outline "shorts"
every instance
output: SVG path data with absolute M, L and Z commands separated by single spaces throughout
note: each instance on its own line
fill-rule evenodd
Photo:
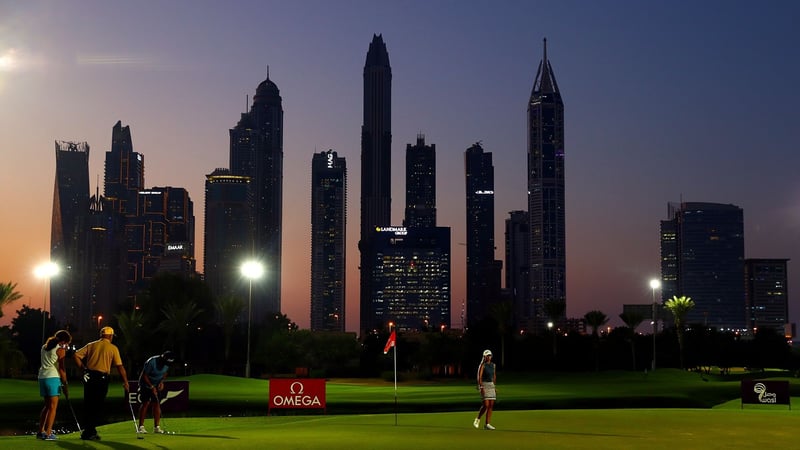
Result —
M 482 400 L 496 400 L 496 395 L 495 386 L 493 382 L 482 382 L 481 384 L 482 388 L 481 392 Z
M 140 403 L 155 401 L 157 404 L 159 401 L 157 395 L 153 391 L 153 389 L 149 389 L 141 383 L 138 392 L 138 399 Z
M 40 396 L 43 397 L 58 397 L 60 394 L 61 381 L 59 377 L 51 377 L 38 380 L 39 384 Z

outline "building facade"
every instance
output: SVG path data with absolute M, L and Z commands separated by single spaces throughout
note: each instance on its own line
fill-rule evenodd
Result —
M 505 223 L 505 287 L 508 291 L 513 305 L 513 325 L 515 330 L 529 332 L 534 329 L 535 312 L 530 299 L 530 278 L 529 274 L 530 250 L 529 240 L 530 236 L 528 215 L 527 211 L 510 211 Z
M 252 218 L 248 193 L 250 177 L 232 175 L 229 169 L 220 168 L 207 175 L 205 185 L 205 201 L 204 268 L 204 275 L 206 283 L 215 297 L 233 296 L 243 301 L 248 297 L 247 284 L 241 273 L 241 265 L 250 257 L 253 246 L 252 228 Z
M 788 338 L 794 337 L 789 324 L 788 279 L 787 264 L 790 259 L 745 259 L 745 300 L 747 316 L 747 327 L 754 332 L 761 329 L 769 328 Z
M 392 73 L 387 49 L 381 35 L 374 35 L 367 53 L 363 74 L 363 121 L 361 136 L 361 190 L 360 209 L 361 215 L 359 244 L 360 256 L 360 333 L 363 334 L 373 329 L 376 322 L 381 316 L 380 312 L 374 309 L 377 300 L 371 296 L 374 257 L 375 251 L 372 246 L 377 227 L 387 227 L 391 225 L 391 99 Z
M 744 277 L 744 238 L 743 211 L 739 206 L 727 204 L 692 202 L 668 205 L 668 219 L 661 222 L 662 286 L 662 299 L 666 300 L 676 296 L 688 296 L 694 301 L 695 307 L 687 313 L 686 322 L 693 323 L 716 328 L 721 331 L 732 330 L 745 330 L 746 324 Z
M 476 143 L 465 151 L 466 199 L 466 248 L 467 252 L 466 279 L 467 327 L 473 326 L 488 316 L 492 303 L 500 302 L 502 262 L 495 260 L 494 217 L 494 171 L 491 152 L 485 152 L 480 143 Z
M 249 112 L 243 113 L 237 125 L 230 130 L 230 168 L 232 175 L 248 177 L 250 208 L 252 212 L 253 246 L 248 258 L 260 261 L 266 269 L 266 275 L 252 286 L 252 318 L 259 324 L 267 314 L 281 312 L 282 214 L 283 160 L 283 118 L 282 99 L 275 83 L 268 77 L 258 86 Z
M 370 308 L 373 313 L 369 331 L 384 329 L 391 323 L 400 331 L 420 331 L 430 329 L 450 328 L 450 229 L 446 227 L 422 228 L 392 227 L 378 227 L 373 235 L 373 261 L 369 261 L 373 272 L 370 278 L 372 282 L 368 287 L 368 296 L 374 300 Z
M 415 227 L 420 228 L 435 227 L 437 223 L 436 206 L 436 144 L 425 145 L 425 135 L 419 134 L 415 145 L 407 144 L 406 149 L 406 204 L 404 225 L 408 227 Z
M 85 142 L 77 142 L 55 141 L 56 169 L 51 230 L 51 245 L 50 258 L 59 268 L 59 274 L 49 279 L 50 295 L 50 315 L 67 328 L 76 329 L 86 325 L 84 316 L 88 314 L 90 293 L 87 260 L 87 232 L 89 225 L 89 145 Z
M 104 196 L 112 210 L 124 216 L 135 216 L 137 209 L 138 192 L 145 188 L 144 179 L 144 156 L 140 153 L 134 152 L 132 142 L 130 126 L 123 126 L 119 120 L 112 129 L 112 143 L 110 151 L 106 151 L 105 160 L 104 187 Z
M 310 324 L 311 330 L 344 332 L 346 320 L 346 235 L 347 179 L 346 160 L 331 149 L 327 151 L 314 154 L 312 161 L 311 194 L 311 290 Z
M 531 299 L 534 308 L 537 328 L 542 330 L 546 319 L 543 308 L 546 302 L 563 302 L 566 306 L 566 247 L 565 224 L 564 107 L 561 95 L 548 57 L 545 38 L 543 56 L 538 69 L 529 101 L 527 117 L 528 149 L 528 209 L 530 224 L 530 266 Z

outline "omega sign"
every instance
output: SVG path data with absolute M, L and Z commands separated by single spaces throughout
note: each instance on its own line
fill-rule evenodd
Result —
M 307 409 L 326 409 L 326 401 L 325 397 L 326 393 L 325 379 L 274 379 L 270 379 L 269 388 L 269 409 L 276 408 Z

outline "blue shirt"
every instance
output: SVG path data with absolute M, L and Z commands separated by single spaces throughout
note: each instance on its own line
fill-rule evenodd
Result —
M 165 377 L 169 369 L 168 365 L 164 360 L 164 364 L 158 364 L 158 360 L 161 358 L 160 354 L 149 358 L 145 363 L 139 381 L 141 386 L 144 382 L 144 375 L 146 375 L 152 384 L 154 386 L 158 385 Z

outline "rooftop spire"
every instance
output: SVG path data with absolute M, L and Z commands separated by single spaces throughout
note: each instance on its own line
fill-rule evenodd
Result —
M 532 97 L 536 96 L 537 97 L 546 94 L 559 94 L 557 83 L 547 56 L 547 39 L 543 38 L 543 56 L 539 66 L 532 90 Z

